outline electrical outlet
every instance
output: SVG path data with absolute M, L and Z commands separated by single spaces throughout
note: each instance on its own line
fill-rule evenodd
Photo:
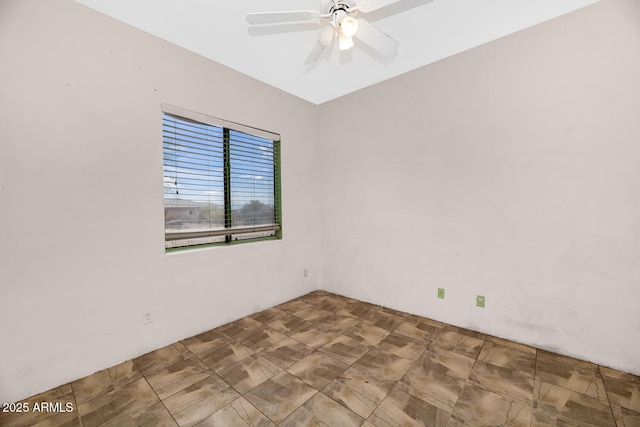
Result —
M 303 271 L 303 277 L 306 277 L 304 278 L 308 277 L 308 269 L 305 268 Z
M 153 316 L 151 311 L 147 311 L 142 313 L 142 321 L 144 325 L 146 325 L 154 322 Z
M 445 291 L 444 288 L 438 288 L 437 295 L 438 298 L 440 299 L 444 299 L 445 295 Z
M 485 297 L 480 295 L 477 295 L 476 300 L 476 306 L 479 307 L 484 308 L 485 306 Z

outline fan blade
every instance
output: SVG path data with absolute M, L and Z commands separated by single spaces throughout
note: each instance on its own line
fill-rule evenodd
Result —
M 357 3 L 357 9 L 364 13 L 368 13 L 384 7 L 395 3 L 402 0 L 359 0 Z
M 322 43 L 317 42 L 307 57 L 304 62 L 305 65 L 309 65 L 313 64 L 318 61 L 323 52 L 326 47 L 321 44 Z
M 358 21 L 358 30 L 356 37 L 365 44 L 378 52 L 384 56 L 390 56 L 395 52 L 399 44 L 398 42 L 361 17 Z
M 328 60 L 333 61 L 340 57 L 339 56 L 340 52 L 339 47 L 339 43 L 337 39 L 337 37 L 334 37 L 332 41 L 325 49 L 326 53 L 327 51 Z
M 248 22 L 255 25 L 276 23 L 298 21 L 308 21 L 320 16 L 320 12 L 313 10 L 305 10 L 303 11 L 294 11 L 247 13 L 246 17 Z
M 308 58 L 304 60 L 304 65 L 310 65 L 315 64 L 322 55 L 327 48 L 327 46 L 324 46 L 322 43 L 318 42 L 313 47 L 313 48 L 307 57 Z

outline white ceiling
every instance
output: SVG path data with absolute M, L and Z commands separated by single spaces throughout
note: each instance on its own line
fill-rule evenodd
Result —
M 361 15 L 400 43 L 397 53 L 391 58 L 380 58 L 368 54 L 367 47 L 356 42 L 356 47 L 334 60 L 322 59 L 312 66 L 303 64 L 317 41 L 318 23 L 295 23 L 264 27 L 249 26 L 245 18 L 246 13 L 289 10 L 316 10 L 321 7 L 321 0 L 149 0 L 75 0 L 83 4 L 115 18 L 313 103 L 319 104 L 523 29 L 596 2 L 600 0 L 404 0 L 370 13 Z

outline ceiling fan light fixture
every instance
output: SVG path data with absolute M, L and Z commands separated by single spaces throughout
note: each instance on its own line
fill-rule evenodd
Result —
M 350 38 L 356 34 L 358 30 L 358 21 L 350 16 L 344 16 L 340 21 L 340 27 L 341 33 L 345 36 Z
M 247 21 L 253 25 L 265 25 L 307 21 L 315 21 L 318 17 L 323 24 L 317 34 L 317 41 L 304 64 L 315 63 L 325 52 L 331 54 L 323 56 L 335 58 L 338 50 L 344 51 L 354 47 L 353 37 L 358 37 L 358 42 L 384 57 L 391 57 L 397 50 L 399 43 L 363 18 L 355 19 L 353 15 L 361 13 L 368 13 L 399 2 L 404 0 L 321 0 L 324 13 L 319 10 L 302 10 L 270 12 L 247 13 Z

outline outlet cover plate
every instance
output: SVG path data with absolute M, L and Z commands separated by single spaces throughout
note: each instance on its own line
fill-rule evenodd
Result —
M 437 295 L 438 298 L 440 299 L 444 299 L 445 297 L 445 292 L 444 288 L 438 288 Z
M 485 297 L 480 295 L 477 295 L 476 300 L 476 306 L 479 307 L 484 308 L 485 306 Z
M 142 319 L 143 325 L 147 325 L 154 322 L 153 313 L 150 311 L 144 311 L 142 315 Z

